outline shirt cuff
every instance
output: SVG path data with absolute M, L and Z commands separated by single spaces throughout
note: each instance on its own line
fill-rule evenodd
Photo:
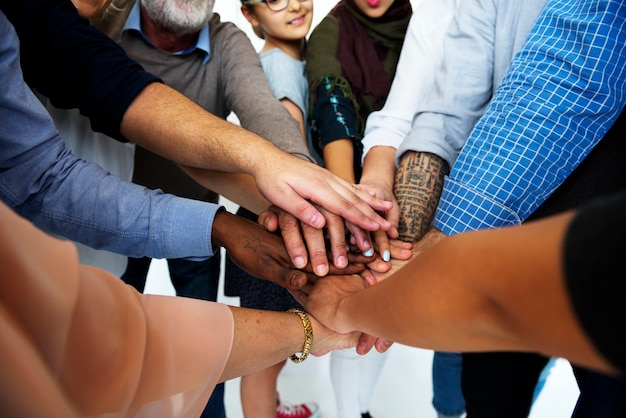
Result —
M 448 177 L 445 180 L 444 187 L 437 210 L 434 223 L 435 227 L 447 235 L 452 235 L 466 231 L 516 225 L 521 224 L 521 218 L 513 211 L 499 203 Z
M 213 246 L 211 236 L 213 223 L 217 212 L 224 209 L 222 205 L 182 198 L 177 198 L 166 215 L 168 219 L 166 223 L 171 226 L 166 230 L 166 251 L 168 255 L 164 258 L 183 258 L 194 261 L 202 261 L 214 255 L 216 250 Z

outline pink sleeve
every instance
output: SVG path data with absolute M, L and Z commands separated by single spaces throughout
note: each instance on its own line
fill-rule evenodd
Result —
M 0 332 L 3 336 L 0 343 L 0 384 L 3 388 L 0 401 L 7 416 L 46 416 L 50 417 L 93 416 L 198 417 L 204 407 L 228 360 L 233 339 L 233 316 L 227 305 L 177 297 L 142 295 L 116 277 L 96 268 L 79 265 L 73 245 L 50 237 L 10 211 L 4 204 L 0 204 Z

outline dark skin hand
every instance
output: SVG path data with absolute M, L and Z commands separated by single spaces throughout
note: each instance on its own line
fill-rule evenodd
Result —
M 221 211 L 216 214 L 213 224 L 212 237 L 214 246 L 221 246 L 227 249 L 232 260 L 242 269 L 252 275 L 275 283 L 289 290 L 296 290 L 300 289 L 310 282 L 315 283 L 319 277 L 314 274 L 310 263 L 302 269 L 294 268 L 282 238 L 278 235 L 267 231 L 263 226 L 225 211 Z M 349 254 L 349 264 L 344 269 L 330 268 L 330 274 L 340 275 L 345 274 L 357 274 L 365 270 L 365 264 L 372 261 L 375 257 L 366 257 L 360 254 Z

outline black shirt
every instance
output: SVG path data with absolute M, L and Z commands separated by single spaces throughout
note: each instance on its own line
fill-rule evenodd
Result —
M 90 118 L 93 129 L 120 140 L 125 140 L 120 133 L 121 119 L 133 100 L 145 86 L 160 79 L 143 70 L 139 64 L 129 58 L 116 43 L 90 24 L 88 20 L 81 18 L 70 0 L 0 0 L 0 9 L 14 26 L 20 39 L 21 64 L 24 72 L 24 78 L 30 86 L 49 98 L 57 108 L 79 108 L 82 114 Z
M 566 278 L 566 283 L 572 304 L 582 327 L 599 352 L 619 370 L 626 373 L 626 329 L 624 321 L 626 320 L 626 274 L 622 264 L 624 253 L 626 234 L 626 191 L 599 199 L 582 208 L 571 224 L 565 239 L 564 258 Z

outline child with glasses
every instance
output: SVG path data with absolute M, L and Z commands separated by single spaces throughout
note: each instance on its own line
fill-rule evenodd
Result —
M 306 143 L 309 131 L 306 120 L 308 99 L 308 87 L 305 72 L 305 61 L 306 37 L 312 24 L 313 0 L 242 0 L 241 11 L 252 26 L 255 34 L 265 41 L 259 56 L 264 71 L 275 96 L 279 99 L 298 125 L 302 136 L 302 140 Z M 315 418 L 319 417 L 319 406 L 314 403 L 291 405 L 280 402 L 277 390 L 278 376 L 285 364 L 285 360 L 265 369 L 242 377 L 240 386 L 242 407 L 245 418 Z M 225 293 L 230 296 L 238 296 L 242 307 L 279 311 L 284 311 L 298 306 L 294 299 L 284 288 L 250 275 L 227 259 L 225 275 Z M 238 214 L 256 222 L 258 216 L 244 209 L 239 209 Z
M 389 91 L 412 11 L 410 0 L 341 0 L 312 32 L 307 47 L 307 74 L 309 85 L 311 134 L 315 151 L 322 156 L 327 169 L 352 183 L 358 183 L 361 172 L 362 137 L 368 115 L 382 107 Z M 337 416 L 341 418 L 355 418 L 370 417 L 369 409 L 374 389 L 383 367 L 387 355 L 375 352 L 360 356 L 353 350 L 339 350 L 331 354 L 331 375 L 337 403 Z M 390 253 L 380 248 L 382 258 L 389 261 Z

